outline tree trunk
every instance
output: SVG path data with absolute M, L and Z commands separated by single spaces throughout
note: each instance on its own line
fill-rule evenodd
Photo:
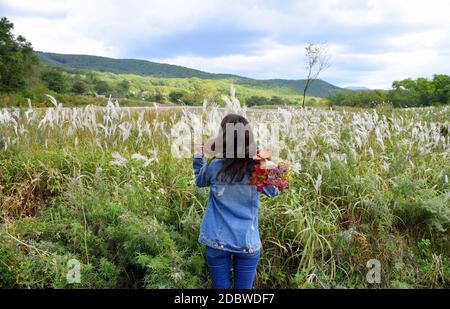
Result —
M 307 81 L 304 88 L 303 93 L 303 95 L 302 108 L 305 108 L 306 93 L 308 88 L 309 88 L 310 80 L 307 80 Z
M 302 108 L 306 107 L 305 106 L 306 92 L 306 88 L 303 93 L 303 94 Z

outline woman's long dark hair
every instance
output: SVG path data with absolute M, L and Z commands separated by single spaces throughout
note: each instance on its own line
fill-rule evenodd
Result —
M 225 161 L 222 168 L 219 171 L 217 177 L 223 181 L 232 182 L 238 182 L 242 181 L 245 175 L 250 173 L 254 168 L 255 164 L 253 157 L 256 153 L 256 146 L 253 134 L 248 121 L 245 117 L 235 114 L 229 114 L 222 119 L 219 136 L 221 139 L 223 144 L 222 151 L 222 157 Z M 228 143 L 232 142 L 234 143 L 233 154 L 227 153 L 227 124 L 233 124 L 232 129 L 233 127 L 234 134 L 228 136 Z M 240 145 L 238 137 L 238 133 L 236 130 L 236 124 L 240 125 L 241 129 L 245 127 L 245 145 Z M 216 148 L 215 141 L 214 143 L 212 149 Z M 220 141 L 220 139 L 216 139 L 216 141 Z

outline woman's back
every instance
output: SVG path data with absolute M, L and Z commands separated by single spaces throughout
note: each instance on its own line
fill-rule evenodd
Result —
M 209 196 L 207 206 L 200 229 L 199 242 L 212 247 L 238 253 L 251 253 L 260 249 L 260 242 L 258 224 L 258 216 L 259 198 L 256 186 L 247 184 L 251 171 L 250 169 L 245 175 L 242 180 L 230 182 L 220 177 L 219 172 L 225 163 L 225 159 L 216 159 L 207 164 L 203 157 L 194 157 L 193 163 L 196 185 L 200 187 L 210 186 L 211 190 Z M 267 186 L 263 188 L 263 193 L 269 196 L 275 196 L 279 191 L 274 187 Z
M 260 252 L 261 245 L 258 224 L 258 210 L 259 204 L 258 189 L 262 188 L 260 183 L 256 184 L 250 176 L 256 171 L 257 148 L 248 121 L 242 116 L 234 114 L 229 114 L 222 119 L 219 135 L 208 143 L 206 147 L 211 156 L 225 159 L 215 159 L 208 163 L 203 159 L 205 145 L 198 145 L 193 158 L 193 165 L 196 185 L 200 187 L 211 186 L 206 209 L 200 228 L 199 242 L 206 245 L 205 253 L 214 288 L 230 288 L 230 265 L 231 255 L 233 255 L 234 281 L 235 288 L 251 288 Z M 279 191 L 274 187 L 266 187 L 263 183 L 262 192 L 270 196 L 276 195 Z

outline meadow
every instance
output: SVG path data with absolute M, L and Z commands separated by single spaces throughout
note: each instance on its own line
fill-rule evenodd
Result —
M 213 134 L 223 116 L 231 111 L 243 114 L 254 124 L 270 124 L 279 128 L 280 140 L 273 146 L 279 153 L 278 161 L 290 165 L 289 190 L 272 200 L 261 196 L 260 231 L 263 249 L 254 284 L 259 288 L 448 288 L 450 284 L 449 200 L 450 106 L 406 109 L 393 109 L 388 106 L 375 109 L 335 110 L 308 108 L 247 109 L 233 96 L 224 98 L 223 109 L 212 103 L 196 108 L 121 108 L 117 102 L 109 101 L 106 107 L 88 106 L 68 109 L 52 98 L 53 106 L 43 109 L 31 108 L 0 108 L 0 287 L 43 288 L 208 288 L 210 284 L 204 259 L 204 248 L 197 243 L 199 226 L 205 207 L 208 190 L 194 187 L 191 159 L 173 157 L 171 129 L 180 122 L 194 128 L 203 127 Z M 366 280 L 367 261 L 377 259 L 381 266 L 381 283 L 371 283 Z M 71 283 L 67 275 L 73 270 L 73 260 L 79 262 L 80 283 Z

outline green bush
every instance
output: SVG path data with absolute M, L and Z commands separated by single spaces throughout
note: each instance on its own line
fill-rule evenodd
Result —
M 41 79 L 45 84 L 47 88 L 58 93 L 63 93 L 66 91 L 67 87 L 66 81 L 62 72 L 57 70 L 53 68 L 47 68 L 46 70 L 41 73 Z
M 180 102 L 187 93 L 186 91 L 180 90 L 170 91 L 169 96 L 170 100 L 174 103 L 180 103 Z
M 81 80 L 77 80 L 72 86 L 71 91 L 75 94 L 84 94 L 88 91 L 88 87 L 87 83 Z
M 111 88 L 109 84 L 105 81 L 99 80 L 100 81 L 96 81 L 95 86 L 95 91 L 99 94 L 108 94 L 111 90 Z
M 334 93 L 327 97 L 327 99 L 331 105 L 340 106 L 365 107 L 375 107 L 382 104 L 387 101 L 387 95 L 385 92 L 378 90 L 374 90 L 370 91 L 350 91 Z

